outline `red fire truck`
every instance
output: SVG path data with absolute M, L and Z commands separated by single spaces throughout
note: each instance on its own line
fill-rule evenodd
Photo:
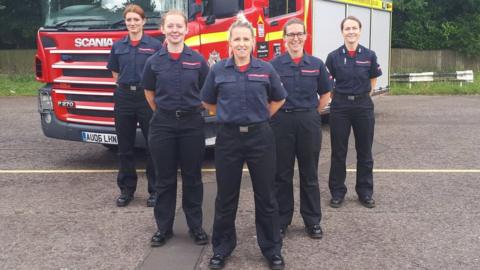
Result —
M 124 6 L 132 2 L 142 6 L 146 12 L 147 20 L 145 27 L 146 33 L 162 41 L 164 37 L 158 29 L 160 17 L 170 9 L 181 9 L 188 15 L 189 23 L 186 44 L 201 53 L 210 64 L 228 56 L 227 45 L 227 30 L 238 12 L 242 10 L 255 27 L 257 43 L 255 54 L 258 58 L 269 60 L 284 51 L 282 39 L 282 28 L 285 22 L 293 17 L 301 18 L 307 26 L 308 37 L 306 43 L 306 51 L 325 60 L 327 54 L 342 43 L 339 26 L 340 21 L 347 15 L 356 15 L 363 23 L 361 44 L 376 51 L 385 75 L 378 82 L 379 91 L 388 88 L 390 49 L 391 1 L 375 0 L 341 0 L 337 1 L 315 0 L 117 0 L 42 0 L 42 7 L 45 18 L 44 26 L 39 29 L 37 37 L 37 53 L 35 58 L 36 78 L 46 84 L 39 90 L 39 108 L 43 133 L 49 137 L 68 140 L 98 143 L 108 146 L 113 146 L 118 143 L 114 128 L 113 97 L 115 82 L 105 66 L 113 43 L 127 34 L 122 15 Z M 208 146 L 215 145 L 215 117 L 205 113 L 206 129 L 206 142 Z M 143 136 L 137 136 L 137 146 L 144 145 Z

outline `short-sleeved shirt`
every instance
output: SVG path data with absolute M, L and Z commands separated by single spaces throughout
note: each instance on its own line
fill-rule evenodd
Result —
M 193 110 L 201 107 L 200 90 L 203 85 L 209 70 L 209 68 L 205 60 L 201 55 L 185 45 L 179 59 L 173 59 L 169 53 L 166 46 L 162 47 L 160 50 L 147 60 L 143 76 L 143 85 L 146 90 L 155 91 L 155 102 L 158 108 L 166 110 Z
M 367 93 L 371 91 L 371 84 L 370 79 L 379 77 L 383 74 L 378 63 L 375 52 L 364 47 L 365 46 L 358 45 L 355 56 L 351 57 L 348 53 L 347 48 L 343 45 L 329 54 L 326 61 L 326 65 L 335 81 L 334 92 L 342 94 L 353 95 L 359 95 Z
M 143 34 L 142 38 L 137 46 L 132 46 L 128 35 L 122 39 L 114 43 L 112 47 L 107 66 L 108 69 L 114 72 L 118 73 L 118 78 L 117 83 L 121 84 L 136 85 L 140 84 L 145 63 L 147 59 L 161 48 L 161 44 L 160 41 L 145 34 Z
M 304 109 L 315 108 L 319 106 L 318 96 L 329 92 L 332 88 L 332 81 L 324 63 L 318 58 L 305 54 L 303 56 L 298 64 L 292 61 L 292 59 L 288 52 L 275 58 L 271 63 L 278 73 L 279 74 L 284 87 L 288 93 L 283 109 Z
M 240 72 L 234 63 L 233 58 L 228 58 L 216 63 L 212 68 L 208 75 L 201 92 L 203 101 L 209 104 L 216 104 L 217 108 L 217 123 L 248 125 L 267 121 L 270 117 L 268 107 L 269 101 L 280 101 L 286 98 L 287 94 L 276 71 L 271 64 L 252 57 L 248 69 L 244 72 Z

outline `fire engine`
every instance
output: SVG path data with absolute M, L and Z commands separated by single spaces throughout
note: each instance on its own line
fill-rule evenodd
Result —
M 268 60 L 284 52 L 283 35 L 282 29 L 285 22 L 294 17 L 299 18 L 305 22 L 308 35 L 305 48 L 306 52 L 325 59 L 328 53 L 341 45 L 343 41 L 340 31 L 340 21 L 347 15 L 355 15 L 363 22 L 361 42 L 359 43 L 376 51 L 384 76 L 380 77 L 377 85 L 379 92 L 389 88 L 389 74 L 392 1 L 374 0 L 340 0 L 336 1 L 318 0 L 139 0 L 135 1 L 119 0 L 42 0 L 42 8 L 45 19 L 44 26 L 39 29 L 37 36 L 37 52 L 35 58 L 35 67 L 36 79 L 46 84 L 39 91 L 39 110 L 43 132 L 48 137 L 68 140 L 98 143 L 111 147 L 118 144 L 114 126 L 113 95 L 116 85 L 111 73 L 105 66 L 113 43 L 127 34 L 122 15 L 124 6 L 133 2 L 143 7 L 147 17 L 145 28 L 146 33 L 162 41 L 164 37 L 158 26 L 162 14 L 171 9 L 181 9 L 188 17 L 188 34 L 185 43 L 202 54 L 210 64 L 228 56 L 227 43 L 227 31 L 239 11 L 243 11 L 256 29 L 256 45 L 255 56 L 261 59 Z M 215 144 L 215 116 L 204 113 L 206 126 L 205 133 L 207 147 Z M 137 146 L 144 146 L 143 137 L 138 129 Z

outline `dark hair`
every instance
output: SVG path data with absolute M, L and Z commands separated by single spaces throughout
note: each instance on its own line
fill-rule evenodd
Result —
M 124 11 L 123 14 L 123 18 L 126 18 L 126 14 L 130 12 L 136 13 L 137 14 L 143 19 L 145 19 L 145 15 L 144 10 L 138 5 L 134 4 L 130 4 L 126 6 Z
M 285 37 L 286 33 L 287 27 L 294 24 L 298 24 L 303 26 L 304 32 L 304 33 L 306 32 L 305 25 L 303 21 L 297 18 L 290 18 L 285 24 L 283 28 L 283 34 Z
M 360 20 L 357 17 L 353 16 L 349 16 L 345 18 L 342 21 L 340 27 L 341 25 L 341 29 L 343 32 L 343 28 L 344 24 L 347 20 L 351 20 L 357 22 L 359 25 L 360 30 L 362 28 L 362 24 Z

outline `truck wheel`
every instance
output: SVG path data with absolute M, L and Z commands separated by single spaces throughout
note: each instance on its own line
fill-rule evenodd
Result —
M 108 150 L 113 152 L 117 152 L 118 148 L 118 146 L 117 145 L 107 144 L 103 144 L 104 147 L 108 149 Z

